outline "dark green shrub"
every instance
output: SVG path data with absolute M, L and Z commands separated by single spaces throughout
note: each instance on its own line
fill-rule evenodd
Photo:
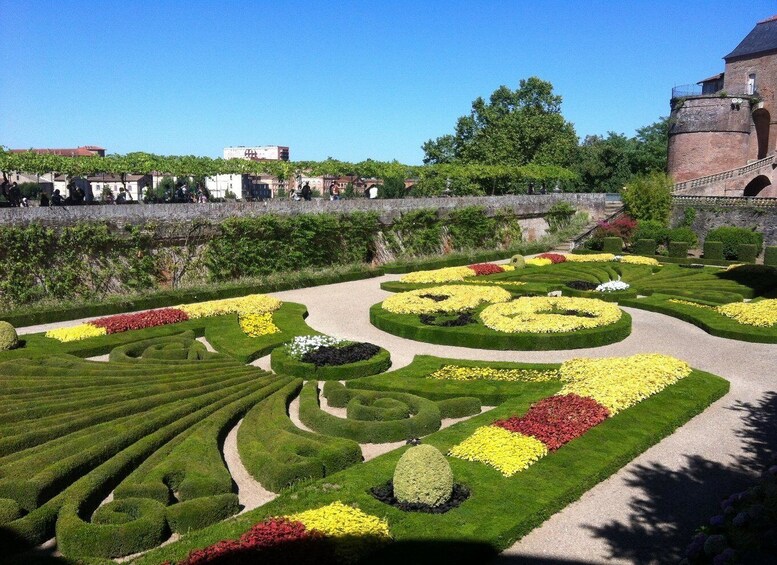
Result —
M 225 519 L 238 513 L 240 509 L 237 495 L 232 493 L 215 495 L 183 501 L 166 508 L 166 515 L 170 528 L 173 532 L 184 533 L 202 528 Z
M 15 500 L 4 498 L 0 498 L 0 526 L 14 520 L 20 516 L 21 510 L 18 504 Z
M 737 258 L 738 244 L 756 244 L 759 254 L 763 243 L 763 236 L 758 232 L 745 228 L 729 226 L 725 226 L 711 230 L 707 235 L 705 241 L 721 241 L 723 244 L 723 252 L 726 259 L 733 260 Z
M 9 323 L 4 321 L 0 321 L 0 351 L 6 351 L 15 347 L 18 342 L 18 337 L 15 328 Z
M 95 557 L 115 558 L 156 547 L 167 538 L 168 532 L 164 506 L 156 501 L 145 499 L 123 499 L 110 503 L 110 508 L 100 513 L 106 524 L 84 522 L 75 512 L 62 512 L 59 517 L 56 530 L 58 547 L 65 554 L 72 558 Z
M 737 259 L 742 262 L 753 263 L 755 262 L 758 254 L 758 247 L 754 244 L 739 244 L 737 247 Z
M 366 421 L 384 421 L 404 419 L 410 416 L 410 409 L 407 404 L 393 398 L 366 398 L 354 397 L 347 403 L 347 416 L 349 419 Z
M 724 260 L 724 246 L 723 242 L 719 241 L 710 241 L 708 238 L 704 243 L 703 254 L 704 252 L 704 258 L 710 260 Z
M 380 373 L 386 371 L 391 365 L 390 355 L 388 351 L 382 348 L 371 359 L 341 365 L 323 366 L 317 366 L 312 363 L 305 363 L 289 356 L 286 347 L 276 347 L 271 354 L 271 366 L 273 371 L 279 374 L 299 377 L 309 380 L 336 381 L 353 379 Z
M 627 213 L 636 220 L 649 220 L 656 221 L 666 224 L 671 214 L 673 181 L 669 176 L 662 172 L 653 172 L 648 174 L 635 177 L 622 189 L 621 196 Z
M 648 256 L 652 256 L 656 254 L 657 242 L 653 239 L 638 239 L 634 244 L 633 249 L 633 253 L 637 255 Z
M 623 250 L 623 239 L 619 237 L 603 237 L 602 251 L 608 253 L 620 254 Z
M 636 231 L 634 237 L 636 240 L 643 239 L 652 239 L 659 245 L 668 245 L 670 229 L 662 222 L 651 220 L 640 220 L 638 222 Z
M 418 445 L 407 450 L 398 461 L 393 477 L 394 496 L 401 502 L 422 504 L 433 507 L 441 505 L 450 500 L 453 488 L 453 474 L 449 463 L 438 449 L 430 445 Z
M 677 227 L 668 231 L 669 242 L 687 242 L 691 248 L 697 244 L 698 240 L 696 233 L 691 229 L 687 227 Z
M 437 401 L 437 404 L 440 410 L 442 418 L 459 418 L 480 413 L 481 406 L 481 402 L 479 398 L 473 397 L 458 397 Z
M 670 242 L 668 248 L 670 257 L 687 257 L 688 253 L 688 243 L 684 242 Z
M 777 246 L 766 246 L 764 253 L 764 265 L 775 267 L 777 267 Z

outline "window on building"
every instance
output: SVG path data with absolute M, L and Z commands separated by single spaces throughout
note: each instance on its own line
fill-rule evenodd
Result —
M 756 73 L 752 73 L 748 75 L 747 85 L 747 89 L 746 93 L 749 95 L 755 94 L 756 90 Z

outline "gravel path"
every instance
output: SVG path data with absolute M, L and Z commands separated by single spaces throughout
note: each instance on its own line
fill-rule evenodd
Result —
M 495 561 L 501 563 L 675 563 L 696 528 L 715 512 L 720 498 L 746 486 L 777 446 L 777 345 L 753 344 L 714 337 L 689 324 L 664 315 L 626 308 L 633 318 L 633 333 L 624 341 L 604 347 L 564 351 L 530 352 L 480 350 L 415 342 L 382 332 L 368 323 L 368 308 L 391 294 L 379 289 L 380 282 L 398 279 L 396 274 L 378 278 L 275 293 L 279 299 L 306 304 L 309 311 L 308 325 L 323 333 L 376 344 L 390 350 L 394 369 L 408 365 L 417 353 L 464 359 L 537 362 L 559 362 L 575 357 L 603 357 L 659 352 L 683 359 L 694 367 L 720 375 L 731 382 L 731 392 L 659 444 L 652 447 L 510 547 Z M 69 322 L 19 330 L 22 334 L 75 323 Z M 304 429 L 296 415 L 294 402 L 290 408 L 292 421 Z M 269 369 L 268 356 L 253 364 Z

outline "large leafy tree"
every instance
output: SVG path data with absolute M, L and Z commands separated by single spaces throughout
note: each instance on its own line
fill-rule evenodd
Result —
M 424 163 L 475 163 L 491 165 L 524 165 L 530 163 L 565 166 L 570 162 L 577 146 L 577 139 L 573 125 L 565 120 L 561 114 L 561 96 L 554 94 L 552 84 L 535 77 L 519 81 L 519 89 L 513 90 L 506 86 L 501 86 L 493 92 L 487 101 L 480 97 L 473 101 L 470 113 L 457 120 L 454 134 L 427 141 L 422 147 L 425 153 Z

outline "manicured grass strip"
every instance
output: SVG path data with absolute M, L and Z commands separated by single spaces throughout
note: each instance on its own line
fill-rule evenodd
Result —
M 273 372 L 298 377 L 308 380 L 347 380 L 381 373 L 387 370 L 391 366 L 390 353 L 382 347 L 379 352 L 370 359 L 342 365 L 330 366 L 317 366 L 312 363 L 305 363 L 290 356 L 287 352 L 285 347 L 274 348 L 271 354 L 271 365 Z
M 478 398 L 485 405 L 498 405 L 510 398 L 518 398 L 522 397 L 539 398 L 553 394 L 561 388 L 561 382 L 557 379 L 535 382 L 511 382 L 492 380 L 463 381 L 429 378 L 429 376 L 444 367 L 454 365 L 458 367 L 487 368 L 510 370 L 523 370 L 548 372 L 557 370 L 558 365 L 497 362 L 484 362 L 464 360 L 450 360 L 433 356 L 417 355 L 409 365 L 398 370 L 347 382 L 348 389 L 406 392 L 434 400 L 442 400 L 469 396 Z
M 366 513 L 386 517 L 396 542 L 370 558 L 370 563 L 430 562 L 463 563 L 481 562 L 510 545 L 649 447 L 661 440 L 728 391 L 729 382 L 704 372 L 694 371 L 691 375 L 631 408 L 602 423 L 568 444 L 561 450 L 512 478 L 505 478 L 489 467 L 450 458 L 455 480 L 472 488 L 472 496 L 456 510 L 440 515 L 405 512 L 382 504 L 367 494 L 368 489 L 389 480 L 403 450 L 395 451 L 312 484 L 301 485 L 267 505 L 227 523 L 217 524 L 169 546 L 155 550 L 137 561 L 143 565 L 181 559 L 192 549 L 209 545 L 223 539 L 237 537 L 262 518 L 317 507 L 339 499 L 355 503 Z M 434 434 L 423 440 L 444 452 L 469 435 L 478 427 L 508 416 L 525 412 L 538 397 L 509 400 L 499 408 Z M 341 486 L 335 490 L 323 488 L 324 482 Z
M 454 327 L 426 326 L 420 322 L 417 314 L 394 314 L 383 309 L 381 302 L 370 307 L 370 320 L 373 325 L 389 333 L 409 339 L 431 343 L 483 349 L 518 350 L 551 350 L 595 347 L 617 342 L 626 338 L 631 333 L 631 317 L 624 312 L 619 321 L 606 326 L 563 333 L 549 334 L 508 333 L 492 330 L 478 323 L 466 326 Z M 483 308 L 477 308 L 476 315 Z
M 757 343 L 777 343 L 777 327 L 760 327 L 741 324 L 728 317 L 706 308 L 701 308 L 683 304 L 669 302 L 670 296 L 660 295 L 654 295 L 649 297 L 625 301 L 622 305 L 664 314 L 675 317 L 698 327 L 710 334 L 719 337 Z

